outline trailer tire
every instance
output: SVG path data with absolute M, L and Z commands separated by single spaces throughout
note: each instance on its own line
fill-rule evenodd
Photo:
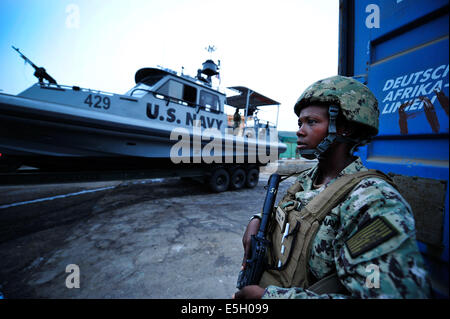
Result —
M 230 185 L 231 189 L 236 190 L 238 190 L 242 188 L 246 185 L 246 173 L 242 168 L 238 168 L 234 170 L 231 175 Z
M 211 189 L 215 192 L 223 192 L 227 190 L 230 184 L 230 176 L 227 170 L 226 170 L 222 168 L 221 168 L 214 170 L 209 179 L 209 185 Z
M 259 171 L 257 168 L 253 168 L 249 170 L 248 170 L 246 178 L 246 187 L 250 188 L 254 188 L 258 183 L 259 179 Z

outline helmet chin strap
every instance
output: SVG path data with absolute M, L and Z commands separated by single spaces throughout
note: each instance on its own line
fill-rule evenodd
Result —
M 339 108 L 334 105 L 330 105 L 328 111 L 329 117 L 328 134 L 319 144 L 316 148 L 312 149 L 299 150 L 299 154 L 307 158 L 312 156 L 319 159 L 324 152 L 337 140 L 346 139 L 345 137 L 337 136 L 336 121 L 339 112 Z

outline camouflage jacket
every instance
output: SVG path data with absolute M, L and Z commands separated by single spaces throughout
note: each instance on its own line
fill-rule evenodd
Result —
M 415 223 L 410 206 L 394 187 L 382 179 L 376 178 L 366 178 L 357 185 L 341 204 L 333 208 L 323 221 L 312 244 L 311 256 L 309 262 L 309 271 L 319 280 L 332 273 L 337 271 L 338 278 L 348 291 L 350 295 L 332 294 L 317 294 L 302 288 L 287 288 L 272 286 L 268 286 L 264 293 L 262 298 L 316 298 L 320 299 L 339 298 L 429 298 L 431 293 L 429 281 L 422 257 L 418 249 L 415 237 Z M 359 231 L 363 231 L 367 224 L 377 216 L 381 216 L 393 229 L 393 235 L 389 238 L 384 238 L 382 234 L 378 235 L 378 242 L 374 242 L 364 251 L 359 251 L 355 254 L 359 239 L 355 241 Z M 305 205 L 321 191 L 326 188 L 326 184 L 315 190 L 312 185 L 317 173 L 317 166 L 299 175 L 297 181 L 304 190 L 295 194 L 295 199 Z M 358 157 L 338 175 L 351 174 L 366 169 Z M 287 194 L 280 202 L 290 200 Z M 353 247 L 351 239 L 353 235 Z

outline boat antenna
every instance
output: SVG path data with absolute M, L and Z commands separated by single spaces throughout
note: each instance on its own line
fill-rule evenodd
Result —
M 209 46 L 204 49 L 209 52 L 210 56 L 210 58 L 205 61 L 202 65 L 202 69 L 198 69 L 197 74 L 197 79 L 198 79 L 204 82 L 208 85 L 210 86 L 212 85 L 212 81 L 211 77 L 214 76 L 218 76 L 220 83 L 219 66 L 213 61 L 212 57 L 212 53 L 216 51 L 218 49 L 213 45 L 207 45 Z M 202 73 L 203 74 L 207 76 L 206 78 L 202 77 Z M 220 61 L 219 64 L 220 66 Z
M 212 57 L 212 53 L 216 51 L 218 49 L 213 45 L 207 45 L 209 46 L 204 49 L 209 52 L 210 56 L 211 59 Z

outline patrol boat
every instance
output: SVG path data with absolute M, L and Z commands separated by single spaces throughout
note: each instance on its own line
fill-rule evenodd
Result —
M 124 94 L 115 94 L 72 86 L 58 84 L 44 69 L 36 66 L 17 49 L 13 47 L 36 71 L 34 75 L 40 80 L 18 95 L 0 94 L 0 159 L 4 167 L 15 168 L 20 164 L 46 169 L 89 169 L 93 170 L 119 168 L 123 169 L 130 168 L 166 167 L 173 164 L 219 164 L 231 174 L 230 167 L 242 166 L 247 171 L 251 163 L 255 168 L 268 163 L 267 153 L 273 157 L 287 148 L 279 141 L 276 133 L 271 136 L 268 132 L 276 132 L 274 123 L 262 123 L 257 117 L 258 106 L 281 104 L 245 87 L 231 87 L 238 94 L 228 97 L 212 84 L 212 77 L 219 74 L 220 60 L 217 65 L 213 60 L 206 60 L 198 71 L 197 76 L 193 77 L 160 67 L 141 68 L 135 74 L 135 86 Z M 244 110 L 245 124 L 234 130 L 229 122 L 230 117 L 224 111 L 224 104 Z

